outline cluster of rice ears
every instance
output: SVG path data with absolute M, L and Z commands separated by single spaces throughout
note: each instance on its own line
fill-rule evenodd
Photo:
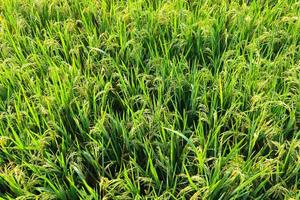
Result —
M 254 0 L 248 2 L 241 0 L 58 0 L 0 0 L 0 198 L 5 199 L 223 199 L 300 199 L 300 2 L 296 0 Z

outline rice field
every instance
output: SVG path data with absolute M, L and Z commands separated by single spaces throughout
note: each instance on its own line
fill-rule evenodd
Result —
M 0 0 L 0 199 L 58 199 L 62 200 L 115 199 L 192 199 L 216 200 L 241 199 L 278 199 L 295 200 L 300 198 L 300 4 L 297 0 L 123 0 Z

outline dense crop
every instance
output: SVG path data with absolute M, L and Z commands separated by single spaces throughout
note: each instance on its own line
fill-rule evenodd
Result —
M 219 0 L 130 0 L 126 1 L 108 0 L 0 0 L 0 197 L 7 199 L 208 199 L 300 199 L 300 2 L 296 0 L 223 1 Z

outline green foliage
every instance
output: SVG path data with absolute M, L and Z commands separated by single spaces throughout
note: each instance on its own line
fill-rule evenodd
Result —
M 296 0 L 265 0 L 248 2 L 239 0 L 126 0 L 1 0 L 0 5 L 0 197 L 4 199 L 226 199 L 300 199 L 300 3 Z

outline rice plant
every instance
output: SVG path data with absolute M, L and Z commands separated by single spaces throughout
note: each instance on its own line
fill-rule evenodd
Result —
M 1 0 L 0 5 L 0 199 L 9 199 L 210 199 L 300 199 L 300 2 L 296 0 L 255 0 L 251 1 L 233 0 L 73 0 Z

